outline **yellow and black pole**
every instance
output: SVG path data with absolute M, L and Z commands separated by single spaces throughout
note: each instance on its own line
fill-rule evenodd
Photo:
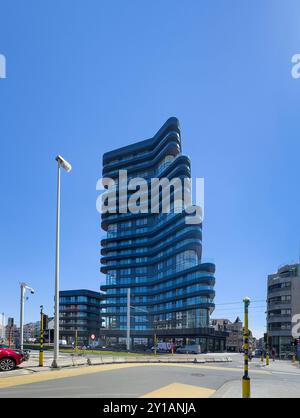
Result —
M 40 341 L 39 360 L 39 367 L 43 367 L 44 352 L 44 319 L 43 310 L 43 306 L 40 306 Z
M 267 345 L 266 354 L 266 365 L 269 366 L 270 353 L 269 352 L 269 345 Z
M 75 334 L 75 346 L 74 349 L 75 347 L 75 352 L 78 352 L 78 332 L 76 329 Z
M 244 305 L 244 373 L 242 381 L 242 394 L 243 398 L 250 398 L 250 385 L 249 368 L 248 364 L 249 356 L 249 339 L 248 318 L 248 308 L 250 303 L 250 299 L 248 298 L 243 299 Z

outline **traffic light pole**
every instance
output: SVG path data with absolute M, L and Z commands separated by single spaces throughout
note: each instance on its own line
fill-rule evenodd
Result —
M 248 363 L 249 359 L 249 339 L 248 318 L 248 308 L 250 303 L 250 299 L 248 298 L 243 299 L 244 305 L 244 373 L 242 381 L 242 392 L 243 398 L 250 398 L 250 386 L 249 367 Z
M 43 310 L 43 306 L 41 306 L 40 315 L 40 341 L 39 360 L 39 367 L 43 367 L 44 353 L 44 319 Z

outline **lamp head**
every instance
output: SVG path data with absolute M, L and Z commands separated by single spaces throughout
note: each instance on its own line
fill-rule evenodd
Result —
M 247 305 L 251 304 L 250 303 L 250 298 L 249 297 L 245 297 L 243 300 L 243 302 Z
M 60 166 L 64 168 L 65 171 L 70 172 L 72 168 L 71 164 L 64 159 L 64 158 L 59 155 L 57 155 L 55 159 L 56 159 L 56 160 L 59 164 Z

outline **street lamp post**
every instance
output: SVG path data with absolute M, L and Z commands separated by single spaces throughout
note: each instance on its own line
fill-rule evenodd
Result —
M 20 283 L 21 296 L 20 301 L 20 349 L 23 350 L 24 334 L 24 309 L 25 295 L 26 289 L 30 291 L 33 295 L 34 293 L 34 289 L 33 289 L 26 284 L 27 283 L 21 282 L 23 283 Z
M 130 288 L 128 288 L 127 291 L 127 325 L 126 342 L 126 347 L 127 351 L 130 351 L 131 346 L 130 335 L 130 324 L 131 320 L 130 313 Z
M 72 168 L 70 164 L 59 155 L 55 158 L 58 164 L 57 179 L 57 198 L 56 221 L 56 247 L 55 270 L 55 292 L 54 323 L 54 355 L 52 365 L 53 368 L 58 368 L 59 344 L 59 266 L 60 244 L 60 172 L 61 166 L 65 171 L 70 172 Z

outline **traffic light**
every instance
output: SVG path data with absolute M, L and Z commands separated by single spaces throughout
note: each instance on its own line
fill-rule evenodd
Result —
M 43 315 L 43 330 L 49 329 L 48 328 L 48 315 L 44 314 Z
M 264 342 L 266 346 L 267 343 L 267 333 L 264 333 Z
M 8 319 L 8 327 L 12 328 L 14 325 L 14 318 L 10 317 Z

